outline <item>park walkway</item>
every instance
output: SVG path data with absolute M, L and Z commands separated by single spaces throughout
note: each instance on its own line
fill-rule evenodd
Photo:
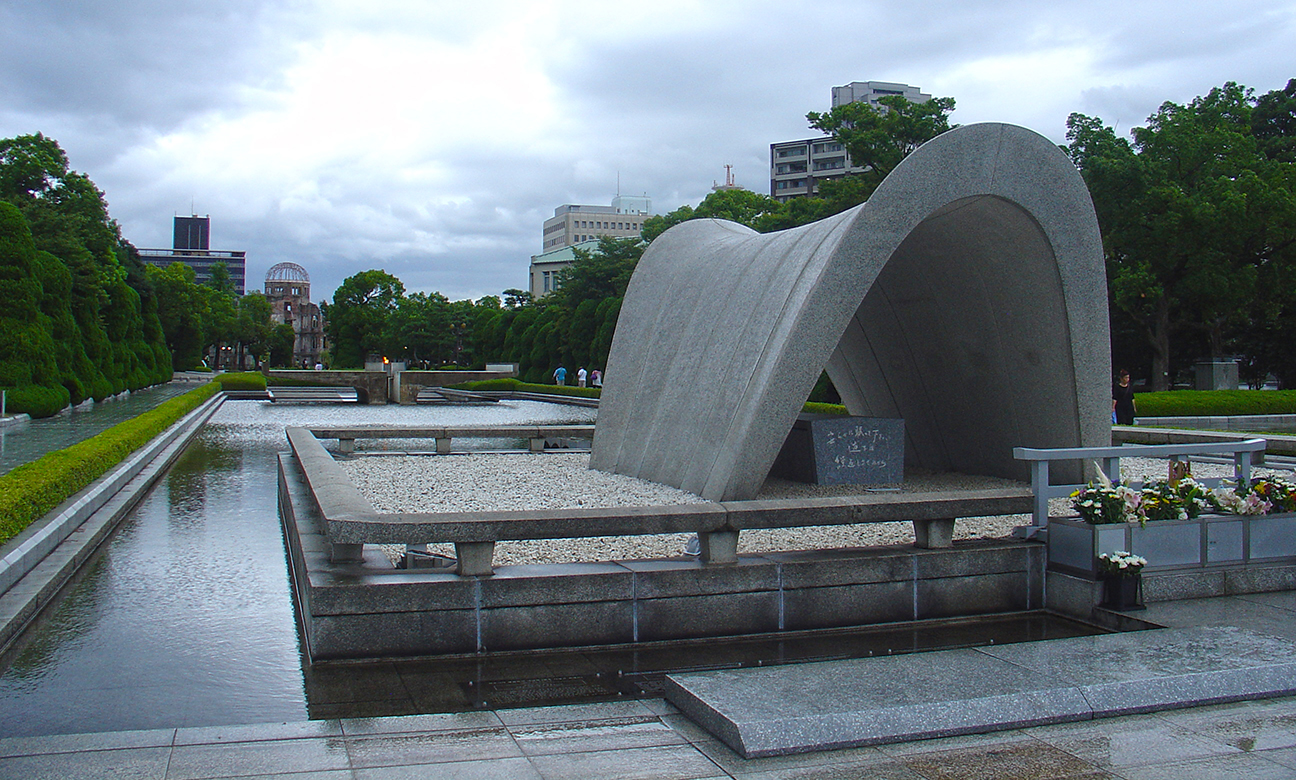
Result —
M 1296 778 L 1296 696 L 954 737 L 760 759 L 743 759 L 661 700 L 384 718 L 357 718 L 293 723 L 0 739 L 0 778 L 276 778 L 280 780 L 394 780 L 398 778 L 719 778 L 884 778 L 925 780 L 1125 778 L 1131 780 L 1215 778 Z M 1169 627 L 1235 626 L 1296 642 L 1296 591 L 1152 604 L 1144 616 Z M 834 686 L 830 664 L 825 665 L 824 687 Z

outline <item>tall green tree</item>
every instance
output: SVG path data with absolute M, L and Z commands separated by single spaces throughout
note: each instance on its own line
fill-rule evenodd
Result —
M 204 350 L 209 345 L 204 337 L 207 333 L 204 318 L 206 300 L 199 294 L 195 273 L 189 265 L 176 261 L 164 268 L 149 265 L 147 272 L 158 294 L 159 306 L 158 314 L 166 342 L 171 354 L 173 369 L 179 371 L 197 368 L 202 363 Z
M 63 328 L 60 347 L 56 351 L 57 371 L 71 400 L 87 396 L 99 399 L 123 390 L 137 388 L 169 379 L 172 367 L 157 314 L 157 300 L 133 248 L 121 236 L 119 227 L 109 216 L 104 196 L 87 177 L 70 169 L 66 155 L 54 140 L 38 134 L 0 140 L 0 199 L 14 205 L 24 218 L 39 257 L 32 265 L 33 273 L 57 287 L 70 280 L 66 296 L 75 324 L 75 334 L 67 330 L 68 323 L 59 305 L 42 297 L 48 328 Z M 67 276 L 43 261 L 53 257 L 66 267 Z
M 323 310 L 331 343 L 334 365 L 343 368 L 361 368 L 368 354 L 386 354 L 392 346 L 388 337 L 387 321 L 404 295 L 404 287 L 399 279 L 381 270 L 367 270 L 347 278 L 334 293 L 332 303 L 324 303 Z
M 68 404 L 69 394 L 60 382 L 54 355 L 55 350 L 48 318 L 41 310 L 42 287 L 35 271 L 36 249 L 26 222 L 17 208 L 8 203 L 0 202 L 0 300 L 5 301 L 0 316 L 0 386 L 11 400 L 15 409 L 39 416 L 49 416 Z
M 811 127 L 834 136 L 845 148 L 853 165 L 867 168 L 865 172 L 856 175 L 856 182 L 867 191 L 858 202 L 862 202 L 903 159 L 921 145 L 952 128 L 947 116 L 955 109 L 955 99 L 947 97 L 934 98 L 918 104 L 896 95 L 881 98 L 876 106 L 862 100 L 837 106 L 825 113 L 809 112 L 806 117 Z
M 1293 197 L 1292 164 L 1266 156 L 1252 130 L 1254 100 L 1251 90 L 1231 82 L 1183 106 L 1168 101 L 1126 140 L 1098 119 L 1074 113 L 1068 120 L 1069 152 L 1089 187 L 1102 231 L 1112 306 L 1141 326 L 1151 354 L 1151 389 L 1166 389 L 1171 383 L 1174 338 L 1198 338 L 1211 356 L 1224 356 L 1227 334 L 1247 324 L 1261 295 L 1264 278 L 1279 278 L 1290 265 L 1296 232 L 1296 201 Z

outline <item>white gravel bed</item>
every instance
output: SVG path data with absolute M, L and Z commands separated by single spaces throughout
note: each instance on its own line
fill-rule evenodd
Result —
M 340 465 L 376 509 L 387 512 L 477 511 L 666 505 L 704 502 L 694 494 L 636 478 L 589 470 L 587 453 L 548 453 L 541 455 L 517 454 L 458 454 L 447 456 L 368 456 L 339 460 Z M 495 563 L 499 565 L 664 558 L 684 555 L 690 534 L 499 542 L 496 546 Z M 749 553 L 913 543 L 912 523 L 902 522 L 745 531 L 739 537 L 739 553 Z M 975 489 L 1023 485 L 1014 481 L 991 477 L 914 472 L 897 488 L 907 492 Z M 1014 527 L 1028 523 L 1025 515 L 961 519 L 956 525 L 955 538 L 995 538 L 1008 536 Z M 816 486 L 773 479 L 765 484 L 759 498 L 783 498 L 859 494 L 859 486 Z M 429 545 L 429 552 L 454 556 L 453 544 Z M 384 546 L 390 558 L 399 559 L 402 547 Z
M 381 511 L 478 511 L 667 505 L 703 502 L 698 495 L 630 477 L 589 470 L 587 453 L 506 454 L 486 453 L 443 456 L 365 456 L 338 461 L 360 490 Z M 676 557 L 684 555 L 689 533 L 641 536 L 498 542 L 495 552 L 495 565 L 579 562 Z M 781 551 L 910 544 L 915 540 L 911 522 L 743 531 L 739 536 L 739 553 L 747 554 Z M 889 487 L 908 493 L 918 492 L 1027 487 L 1027 483 L 989 476 L 926 472 L 910 468 L 903 484 Z M 1030 524 L 1029 514 L 959 519 L 955 527 L 955 539 L 1008 537 L 1016 527 Z M 765 499 L 859 494 L 860 486 L 820 486 L 770 478 L 757 497 Z M 1167 459 L 1127 458 L 1121 460 L 1124 479 L 1161 479 L 1169 472 Z M 1193 462 L 1192 473 L 1200 478 L 1232 476 L 1231 465 Z M 1069 497 L 1051 499 L 1050 516 L 1075 516 Z M 429 552 L 454 557 L 453 544 L 428 545 Z M 401 558 L 402 546 L 382 546 L 393 562 Z M 1290 471 L 1256 468 L 1254 475 L 1280 474 L 1290 476 Z
M 635 478 L 588 469 L 589 453 L 509 454 L 465 454 L 414 456 L 367 456 L 338 461 L 359 489 L 380 512 L 514 511 L 523 510 L 670 505 L 704 503 L 701 497 L 675 488 Z

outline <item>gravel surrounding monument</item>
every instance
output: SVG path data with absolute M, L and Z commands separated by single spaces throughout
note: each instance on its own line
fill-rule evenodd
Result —
M 607 370 L 590 466 L 682 488 L 712 500 L 745 500 L 755 496 L 820 372 L 826 368 L 852 415 L 905 419 L 905 462 L 919 468 L 1026 479 L 1025 465 L 1012 459 L 1012 447 L 1098 446 L 1109 443 L 1109 348 L 1106 291 L 1101 239 L 1089 194 L 1072 163 L 1052 142 L 1026 129 L 1003 124 L 979 124 L 952 130 L 918 149 L 894 170 L 865 204 L 811 225 L 763 235 L 732 222 L 694 219 L 657 237 L 639 262 L 622 307 Z

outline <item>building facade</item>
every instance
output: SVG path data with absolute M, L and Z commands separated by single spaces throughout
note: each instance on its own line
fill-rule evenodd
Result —
M 283 262 L 270 267 L 265 278 L 264 293 L 271 306 L 271 317 L 274 322 L 292 325 L 295 336 L 292 361 L 294 367 L 310 368 L 316 365 L 326 347 L 325 336 L 325 322 L 318 305 L 310 301 L 310 284 L 309 275 L 303 267 L 295 263 Z
M 561 270 L 572 265 L 575 259 L 574 249 L 579 248 L 586 251 L 592 251 L 597 248 L 598 240 L 594 238 L 579 242 L 571 246 L 562 247 L 531 257 L 529 272 L 529 290 L 534 300 L 538 299 L 558 289 L 559 285 L 558 277 Z
M 246 269 L 246 251 L 233 251 L 209 250 L 210 216 L 186 216 L 175 216 L 173 247 L 169 249 L 139 249 L 140 258 L 145 263 L 163 268 L 174 262 L 181 262 L 194 270 L 197 283 L 202 284 L 209 282 L 212 277 L 212 268 L 218 263 L 225 263 L 236 295 L 240 296 L 245 293 Z
M 770 144 L 770 195 L 780 201 L 817 194 L 819 182 L 861 172 L 865 168 L 854 165 L 840 142 L 829 136 Z M 856 82 L 832 88 L 832 107 L 863 101 L 878 106 L 881 98 L 899 95 L 914 103 L 923 103 L 932 98 L 930 94 L 922 93 L 919 87 L 891 82 Z
M 623 238 L 639 236 L 644 220 L 652 215 L 650 199 L 646 196 L 624 196 L 618 195 L 608 207 L 600 206 L 565 204 L 555 209 L 554 216 L 544 222 L 542 229 L 542 252 L 546 253 L 605 236 Z

